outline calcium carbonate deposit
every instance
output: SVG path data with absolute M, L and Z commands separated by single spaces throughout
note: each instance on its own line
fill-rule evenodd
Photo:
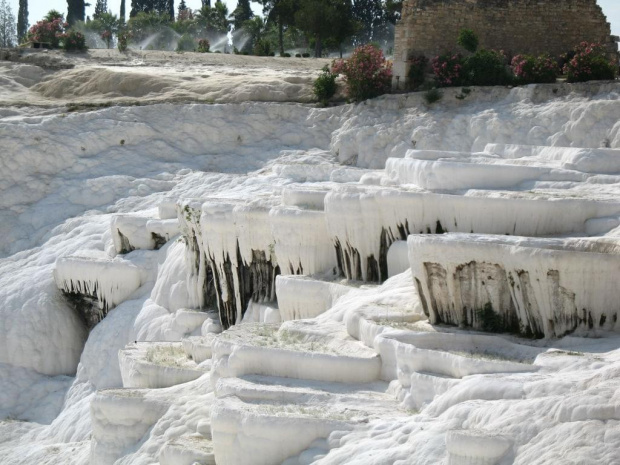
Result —
M 616 82 L 475 88 L 462 100 L 457 90 L 446 90 L 442 101 L 429 107 L 420 94 L 391 95 L 358 104 L 320 108 L 307 104 L 311 83 L 323 63 L 277 71 L 260 62 L 200 64 L 176 77 L 173 63 L 139 63 L 128 67 L 76 62 L 71 69 L 53 69 L 40 58 L 2 62 L 0 100 L 0 459 L 1 464 L 185 465 L 416 464 L 619 464 L 620 454 L 620 85 Z M 200 75 L 236 72 L 244 85 L 224 87 Z M 115 103 L 104 108 L 86 107 L 87 100 Z

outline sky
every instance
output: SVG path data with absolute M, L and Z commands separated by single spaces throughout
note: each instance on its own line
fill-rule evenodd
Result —
M 66 0 L 29 0 L 29 23 L 33 24 L 40 19 L 51 9 L 56 9 L 66 14 L 67 5 Z M 602 7 L 607 19 L 611 24 L 612 34 L 620 36 L 620 0 L 598 0 L 599 5 Z M 120 7 L 120 0 L 108 0 L 108 6 L 113 13 L 118 14 Z M 188 7 L 194 9 L 198 9 L 201 4 L 201 0 L 185 0 Z M 224 0 L 231 12 L 233 11 L 237 4 L 237 0 Z M 16 17 L 18 9 L 18 0 L 8 0 Z M 252 7 L 255 13 L 261 13 L 261 6 L 257 3 L 252 2 Z M 86 14 L 92 16 L 96 0 L 89 0 L 93 4 L 87 10 Z M 129 13 L 131 0 L 126 0 L 127 13 Z M 178 4 L 181 0 L 175 0 L 175 9 Z

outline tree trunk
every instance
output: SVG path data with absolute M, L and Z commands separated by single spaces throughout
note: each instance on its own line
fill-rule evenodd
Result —
M 278 25 L 279 29 L 278 33 L 279 37 L 278 36 L 279 42 L 280 52 L 280 56 L 284 56 L 283 36 L 283 22 L 281 17 L 279 17 L 278 20 Z
M 318 34 L 316 35 L 315 46 L 315 58 L 321 58 L 322 56 L 322 39 L 320 35 Z

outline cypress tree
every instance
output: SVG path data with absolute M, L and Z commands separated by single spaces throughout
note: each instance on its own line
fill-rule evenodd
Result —
M 237 8 L 233 11 L 232 15 L 234 19 L 233 23 L 236 30 L 238 30 L 242 28 L 244 22 L 252 18 L 253 14 L 250 4 L 250 0 L 238 0 Z
M 107 12 L 107 0 L 98 0 L 96 1 L 95 10 L 93 16 L 94 19 L 98 19 L 103 14 Z
M 28 30 L 28 0 L 19 0 L 19 7 L 17 25 L 17 34 L 19 43 L 22 43 L 26 38 Z
M 84 21 L 85 15 L 85 4 L 84 0 L 67 0 L 68 9 L 67 10 L 67 17 L 66 19 L 71 27 L 75 22 L 80 21 Z
M 126 12 L 125 7 L 125 0 L 121 0 L 120 9 L 120 21 L 121 23 L 125 23 Z
M 171 21 L 174 21 L 175 20 L 174 1 L 175 0 L 168 0 L 167 10 L 170 17 Z

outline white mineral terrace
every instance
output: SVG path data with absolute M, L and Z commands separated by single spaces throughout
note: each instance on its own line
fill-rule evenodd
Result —
M 458 89 L 446 90 L 443 100 L 428 107 L 421 94 L 390 95 L 359 104 L 320 108 L 296 103 L 158 104 L 108 107 L 92 111 L 65 112 L 63 108 L 0 107 L 0 335 L 0 463 L 63 465 L 268 465 L 421 464 L 482 465 L 617 464 L 620 433 L 620 169 L 620 84 L 603 83 L 476 88 L 463 100 L 454 98 Z M 278 96 L 275 83 L 249 86 L 239 80 L 234 102 Z M 17 76 L 19 65 L 14 63 L 2 76 Z

